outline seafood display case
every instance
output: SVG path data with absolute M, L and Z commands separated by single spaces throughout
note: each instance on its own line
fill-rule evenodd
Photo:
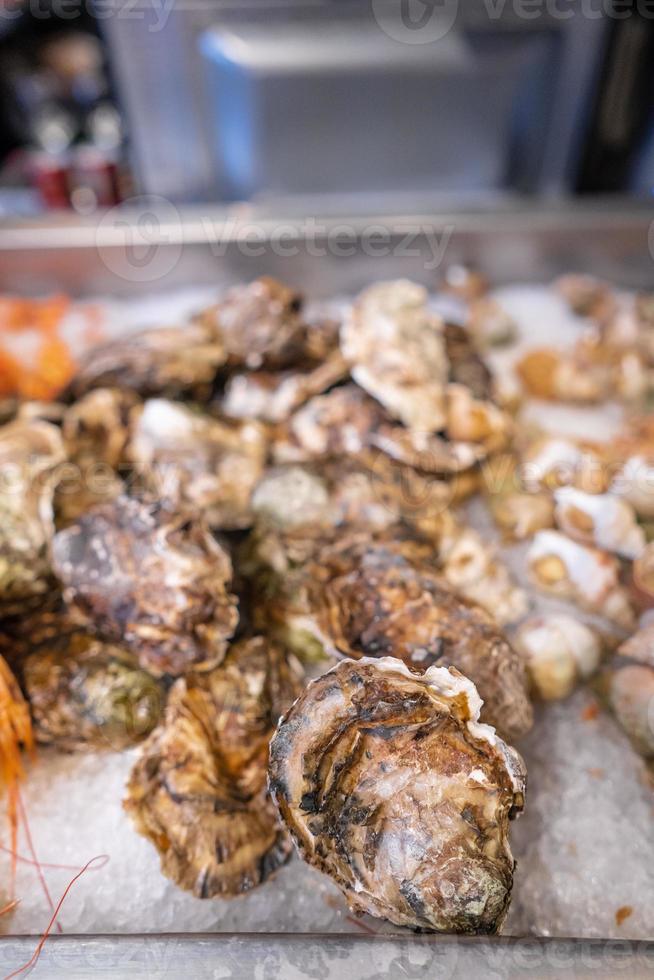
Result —
M 322 316 L 377 281 L 405 278 L 435 291 L 447 268 L 475 267 L 497 287 L 516 287 L 515 309 L 531 310 L 531 297 L 524 292 L 572 271 L 597 276 L 631 290 L 651 290 L 654 279 L 654 211 L 632 204 L 594 201 L 537 208 L 514 205 L 501 210 L 400 214 L 274 214 L 262 209 L 147 208 L 147 214 L 117 210 L 98 220 L 65 217 L 0 226 L 0 291 L 30 296 L 55 292 L 116 305 L 115 317 L 134 307 L 140 317 L 161 322 L 176 305 L 190 313 L 214 293 L 260 276 L 272 276 L 302 292 Z M 276 880 L 267 885 L 269 900 L 248 918 L 248 906 L 214 927 L 201 919 L 197 932 L 166 921 L 161 928 L 113 926 L 100 934 L 51 934 L 43 947 L 35 975 L 121 977 L 343 977 L 498 976 L 645 977 L 654 975 L 654 939 L 647 911 L 636 909 L 628 939 L 582 918 L 597 915 L 598 907 L 577 908 L 567 929 L 565 919 L 587 861 L 598 861 L 598 875 L 610 876 L 610 865 L 600 867 L 614 820 L 617 858 L 629 832 L 618 789 L 597 798 L 608 801 L 592 842 L 592 822 L 567 841 L 581 793 L 590 793 L 600 769 L 589 775 L 589 753 L 574 758 L 577 717 L 590 709 L 583 699 L 552 706 L 541 739 L 527 736 L 526 758 L 565 816 L 544 850 L 536 854 L 525 839 L 518 839 L 518 862 L 524 860 L 531 878 L 504 937 L 415 934 L 387 925 L 376 934 L 328 911 L 330 896 L 314 895 L 306 920 L 286 895 L 314 879 L 289 880 L 280 902 L 274 902 Z M 293 813 L 288 823 L 301 850 L 313 833 L 321 836 L 281 747 L 294 712 L 306 711 L 301 724 L 310 729 L 316 706 L 301 697 L 273 739 L 274 796 Z M 143 685 L 143 698 L 156 699 L 158 673 L 180 674 L 187 657 L 201 664 L 203 637 L 199 631 L 191 649 L 180 642 L 173 611 L 163 645 L 142 627 L 143 658 L 130 683 Z M 59 533 L 54 558 L 57 573 L 81 610 L 93 613 L 94 592 L 78 590 L 92 551 L 80 531 L 83 521 Z M 388 663 L 370 680 L 372 696 L 382 699 L 393 670 L 400 688 L 443 705 L 455 696 L 435 673 L 432 684 Z M 500 738 L 494 750 L 492 775 L 503 787 L 505 810 L 522 808 L 524 780 Z M 140 811 L 140 791 L 153 774 L 145 754 L 132 772 L 130 809 L 140 831 L 154 841 L 161 832 L 151 812 Z M 0 972 L 8 974 L 31 957 L 40 931 L 36 928 L 27 935 L 0 935 Z M 309 690 L 336 714 L 329 723 L 338 725 L 339 698 L 351 698 L 361 677 L 336 671 L 324 693 L 316 684 Z M 261 652 L 253 640 L 231 645 L 232 683 L 238 687 L 240 670 L 257 671 Z M 231 599 L 222 580 L 205 585 L 221 611 L 215 625 L 221 642 L 233 632 Z M 207 555 L 214 546 L 196 528 L 165 526 L 182 559 L 185 547 Z M 133 450 L 150 463 L 157 448 L 151 435 L 159 420 L 142 413 Z M 613 728 L 601 730 L 592 750 L 607 752 L 596 764 L 619 769 L 622 747 L 612 745 Z M 242 478 L 255 484 L 261 475 L 261 450 L 256 429 L 252 431 Z M 244 525 L 241 499 L 220 501 L 218 519 L 237 534 Z M 103 528 L 104 540 L 116 539 L 124 569 L 137 565 L 136 546 L 112 526 Z M 456 707 L 449 706 L 453 742 L 466 744 L 460 691 Z M 648 796 L 640 789 L 634 816 L 646 839 Z M 175 492 L 206 510 L 206 498 L 193 500 L 193 471 Z M 619 882 L 597 921 L 608 922 L 621 899 Z M 200 683 L 183 691 L 178 708 L 183 716 L 183 697 L 203 698 L 207 693 Z M 155 603 L 156 566 L 139 602 Z M 630 793 L 641 777 L 628 766 L 621 785 Z M 297 691 L 297 679 L 283 672 L 274 684 Z M 120 417 L 126 406 L 102 403 L 98 412 Z M 317 382 L 319 392 L 331 385 L 328 359 Z M 269 800 L 261 798 L 246 817 L 256 822 Z M 327 864 L 330 856 L 319 846 L 311 864 Z M 107 784 L 123 779 L 124 770 L 107 770 Z M 537 808 L 541 823 L 552 810 L 541 798 Z M 538 922 L 529 922 L 529 913 L 542 902 L 544 910 Z M 130 504 L 124 525 L 142 520 Z M 561 863 L 548 868 L 546 855 L 561 852 Z M 234 385 L 227 390 L 238 414 L 239 392 Z M 188 868 L 165 872 L 181 884 Z M 328 924 L 322 931 L 318 901 L 323 901 Z M 102 608 L 102 615 L 119 621 L 120 610 Z M 577 861 L 577 847 L 583 853 L 569 878 L 566 861 Z M 541 338 L 548 332 L 546 308 L 540 323 Z M 170 425 L 188 424 L 188 419 L 170 417 Z M 555 776 L 548 781 L 549 752 Z M 352 345 L 366 343 L 359 330 Z M 108 642 L 103 657 L 116 657 Z M 499 875 L 509 874 L 498 856 Z M 316 759 L 324 749 L 316 738 Z M 220 691 L 227 705 L 232 693 Z

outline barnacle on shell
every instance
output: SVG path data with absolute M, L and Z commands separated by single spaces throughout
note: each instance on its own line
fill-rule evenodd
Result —
M 407 280 L 374 284 L 360 294 L 341 326 L 341 350 L 350 367 L 353 379 L 380 402 L 390 414 L 409 427 L 425 432 L 437 432 L 442 428 L 445 416 L 444 387 L 448 377 L 448 365 L 443 338 L 443 322 L 427 308 L 428 293 L 424 288 Z
M 194 666 L 210 666 L 222 660 L 227 643 L 238 623 L 237 600 L 229 591 L 232 578 L 231 559 L 200 519 L 175 510 L 165 503 L 152 503 L 122 497 L 92 511 L 56 535 L 53 545 L 54 569 L 65 587 L 66 596 L 78 615 L 108 641 L 123 643 L 136 654 L 142 666 L 156 674 L 177 675 Z
M 219 668 L 201 674 L 191 673 L 177 681 L 170 691 L 164 721 L 144 745 L 130 776 L 124 805 L 139 832 L 149 839 L 159 851 L 163 873 L 196 897 L 233 896 L 249 890 L 266 880 L 289 857 L 291 846 L 266 790 L 269 741 L 279 718 L 302 688 L 299 670 L 280 649 L 262 637 L 252 637 L 233 644 Z
M 475 682 L 484 701 L 483 718 L 510 738 L 524 734 L 532 725 L 532 708 L 526 692 L 525 664 L 501 633 L 492 617 L 477 605 L 461 600 L 434 568 L 434 543 L 407 530 L 402 534 L 393 528 L 372 536 L 369 530 L 350 530 L 333 543 L 313 549 L 310 559 L 285 581 L 281 593 L 275 596 L 270 613 L 272 629 L 278 628 L 287 641 L 296 643 L 300 654 L 303 646 L 320 646 L 327 655 L 339 657 L 394 656 L 419 672 L 434 664 L 455 665 Z
M 398 925 L 435 931 L 480 934 L 498 931 L 509 907 L 514 864 L 509 844 L 509 820 L 524 807 L 525 771 L 520 755 L 497 736 L 492 728 L 478 723 L 480 699 L 473 685 L 455 669 L 435 666 L 419 677 L 393 658 L 374 659 L 346 660 L 310 684 L 282 721 L 271 743 L 270 789 L 303 859 L 332 878 L 343 891 L 352 910 L 384 918 Z
M 615 558 L 604 552 L 579 543 L 557 531 L 544 530 L 538 532 L 531 543 L 527 558 L 531 577 L 536 587 L 565 599 L 569 599 L 590 611 L 603 616 L 627 628 L 632 627 L 634 616 L 627 593 L 619 579 L 619 566 Z
M 128 452 L 136 472 L 148 490 L 177 507 L 187 507 L 200 514 L 213 527 L 227 529 L 247 527 L 251 522 L 250 499 L 253 490 L 263 471 L 267 452 L 267 441 L 263 428 L 256 423 L 230 424 L 193 411 L 185 406 L 162 399 L 152 399 L 134 413 L 133 430 Z

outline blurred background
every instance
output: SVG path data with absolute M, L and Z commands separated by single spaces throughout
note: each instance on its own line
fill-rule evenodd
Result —
M 140 193 L 160 195 L 177 203 L 250 201 L 302 208 L 307 200 L 374 209 L 389 200 L 481 205 L 524 195 L 559 197 L 594 193 L 650 196 L 654 187 L 654 2 L 647 0 L 467 0 L 237 0 L 0 0 L 0 215 L 20 215 L 67 207 L 85 215 Z

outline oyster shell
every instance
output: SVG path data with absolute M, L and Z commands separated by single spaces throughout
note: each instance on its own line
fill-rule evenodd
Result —
M 219 662 L 238 623 L 237 600 L 229 591 L 232 578 L 231 560 L 223 548 L 215 541 L 202 521 L 166 505 L 121 497 L 111 503 L 98 508 L 56 535 L 53 545 L 54 569 L 65 587 L 65 595 L 77 614 L 109 642 L 121 642 L 134 652 L 142 666 L 156 675 L 167 674 L 175 676 L 194 666 L 209 667 Z
M 619 496 L 630 504 L 640 517 L 648 519 L 654 518 L 654 464 L 647 454 L 637 454 L 629 456 L 611 484 L 611 493 Z
M 345 378 L 348 369 L 338 350 L 321 363 L 308 365 L 305 370 L 291 370 L 283 372 L 272 372 L 260 371 L 234 375 L 228 380 L 221 406 L 223 414 L 233 419 L 254 420 L 275 424 L 286 421 L 292 413 L 310 398 L 323 392 Z
M 350 366 L 353 379 L 380 402 L 390 414 L 411 428 L 428 433 L 440 431 L 445 420 L 444 386 L 448 378 L 448 366 L 443 337 L 443 321 L 427 308 L 428 293 L 424 288 L 407 280 L 374 284 L 360 294 L 341 326 L 341 350 Z
M 508 821 L 524 808 L 525 766 L 517 752 L 501 741 L 490 726 L 478 724 L 480 700 L 473 685 L 455 669 L 433 667 L 418 677 L 393 658 L 346 660 L 311 684 L 282 720 L 271 742 L 270 789 L 303 859 L 332 878 L 344 893 L 352 910 L 390 920 L 397 925 L 444 932 L 484 934 L 498 931 L 508 910 L 514 865 L 508 838 Z
M 590 494 L 572 487 L 562 487 L 555 491 L 555 518 L 560 529 L 571 537 L 582 542 L 630 559 L 636 558 L 645 548 L 645 535 L 643 529 L 637 524 L 633 508 L 625 501 L 610 494 Z
M 164 691 L 151 675 L 139 667 L 134 657 L 119 646 L 103 643 L 79 628 L 64 638 L 60 634 L 49 644 L 41 644 L 22 661 L 20 670 L 24 689 L 30 703 L 37 741 L 67 750 L 108 749 L 119 751 L 140 741 L 152 731 L 163 711 Z
M 295 363 L 304 353 L 306 328 L 300 316 L 302 302 L 299 294 L 285 285 L 269 277 L 262 277 L 247 284 L 235 286 L 216 304 L 201 312 L 195 321 L 205 327 L 225 351 L 227 362 L 230 367 L 245 367 L 251 370 L 263 368 L 282 369 Z
M 511 538 L 517 540 L 522 540 L 530 537 L 539 530 L 554 527 L 554 504 L 551 497 L 547 494 L 542 492 L 531 493 L 516 491 L 500 493 L 489 497 L 489 505 L 495 524 Z
M 514 320 L 496 299 L 484 296 L 474 300 L 470 305 L 466 327 L 474 337 L 477 343 L 482 349 L 509 344 L 515 340 L 517 335 L 517 326 Z
M 443 334 L 447 359 L 449 363 L 449 381 L 466 386 L 473 396 L 480 399 L 490 399 L 493 394 L 493 380 L 491 372 L 480 354 L 479 348 L 474 338 L 469 331 L 459 325 L 446 321 L 443 330 Z
M 509 737 L 519 737 L 532 727 L 532 710 L 526 691 L 525 665 L 506 640 L 489 614 L 478 606 L 458 598 L 433 568 L 434 544 L 410 534 L 399 537 L 395 528 L 371 538 L 370 531 L 349 531 L 332 544 L 316 549 L 310 561 L 286 581 L 287 596 L 276 596 L 271 615 L 284 630 L 283 635 L 298 645 L 298 652 L 318 645 L 328 655 L 340 657 L 394 656 L 420 672 L 437 663 L 456 666 L 475 682 L 484 701 L 483 718 Z
M 279 649 L 260 636 L 235 642 L 220 666 L 207 673 L 189 674 L 172 685 L 163 723 L 146 742 L 130 776 L 124 805 L 139 832 L 150 840 L 160 852 L 162 872 L 182 888 L 201 898 L 240 895 L 266 880 L 289 857 L 291 846 L 266 790 L 268 744 L 280 715 L 301 690 L 298 668 Z
M 558 531 L 544 530 L 536 534 L 531 544 L 527 558 L 532 581 L 540 589 L 579 604 L 583 608 L 609 619 L 626 628 L 633 626 L 634 616 L 626 590 L 620 585 L 618 561 L 605 552 L 580 544 Z
M 534 397 L 549 400 L 585 403 L 595 403 L 610 395 L 612 375 L 609 365 L 589 364 L 587 360 L 574 352 L 565 352 L 549 348 L 530 349 L 516 364 L 516 371 L 528 393 Z
M 132 434 L 128 454 L 144 486 L 159 498 L 168 500 L 173 507 L 186 507 L 199 514 L 213 527 L 227 529 L 245 528 L 251 523 L 250 499 L 253 490 L 263 471 L 267 453 L 267 440 L 264 430 L 256 423 L 232 424 L 221 422 L 183 406 L 163 399 L 152 399 L 134 413 Z
M 445 430 L 449 439 L 454 442 L 464 442 L 483 445 L 487 451 L 496 451 L 505 447 L 512 433 L 512 421 L 510 416 L 490 401 L 477 399 L 473 396 L 468 388 L 460 384 L 450 383 L 446 390 L 446 421 Z
M 607 490 L 610 479 L 610 473 L 599 454 L 591 449 L 566 438 L 543 436 L 533 441 L 524 451 L 522 455 L 521 477 L 526 489 L 532 491 L 543 489 L 552 490 L 561 486 L 575 486 L 589 493 L 602 493 Z
M 49 423 L 17 419 L 0 428 L 0 474 L 2 478 L 0 489 L 0 616 L 19 614 L 41 604 L 55 587 L 51 567 L 50 544 L 54 533 L 53 502 L 59 468 L 66 458 L 59 429 Z
M 580 681 L 587 679 L 596 671 L 600 663 L 602 652 L 602 642 L 597 633 L 587 625 L 574 617 L 563 613 L 551 613 L 540 616 L 534 616 L 522 623 L 513 637 L 514 645 L 525 657 L 532 690 L 542 700 L 560 700 L 569 696 Z
M 206 401 L 210 395 L 218 369 L 225 363 L 226 355 L 222 345 L 208 329 L 199 323 L 176 326 L 155 327 L 127 334 L 117 339 L 93 348 L 80 360 L 77 372 L 69 387 L 69 395 L 75 400 L 95 388 L 118 388 L 135 392 L 144 397 L 163 395 L 171 397 L 189 395 L 198 401 Z
M 356 456 L 369 447 L 371 434 L 385 417 L 383 409 L 361 389 L 352 384 L 335 388 L 327 394 L 313 397 L 291 417 L 284 432 L 272 449 L 277 462 L 304 462 L 322 458 L 346 456 Z

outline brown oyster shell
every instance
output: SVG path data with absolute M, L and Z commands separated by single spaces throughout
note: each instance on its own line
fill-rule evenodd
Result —
M 229 591 L 232 578 L 231 560 L 223 548 L 215 541 L 202 521 L 167 505 L 120 497 L 112 503 L 98 508 L 56 535 L 53 546 L 54 568 L 65 587 L 65 595 L 80 617 L 108 641 L 123 643 L 136 654 L 141 665 L 155 674 L 177 675 L 194 666 L 210 667 L 220 661 L 238 622 L 237 600 Z
M 310 685 L 283 719 L 271 743 L 270 789 L 303 859 L 332 878 L 344 893 L 352 910 L 390 920 L 394 924 L 433 931 L 478 934 L 497 932 L 509 907 L 514 864 L 508 840 L 508 820 L 524 807 L 525 765 L 516 751 L 503 743 L 489 726 L 478 724 L 479 698 L 472 684 L 454 669 L 433 668 L 418 677 L 393 658 L 345 660 Z
M 59 430 L 49 423 L 38 420 L 26 421 L 18 419 L 0 428 L 0 616 L 20 614 L 43 603 L 54 586 L 51 566 L 50 545 L 54 533 L 53 502 L 60 467 L 66 458 Z
M 320 644 L 326 654 L 341 657 L 396 657 L 418 672 L 436 664 L 454 665 L 475 683 L 484 702 L 483 718 L 512 740 L 526 733 L 534 721 L 528 696 L 524 661 L 509 644 L 490 615 L 481 608 L 456 596 L 433 567 L 434 544 L 409 533 L 400 538 L 395 529 L 371 539 L 370 531 L 352 531 L 341 536 L 337 542 L 315 550 L 310 560 L 286 582 L 287 598 L 275 597 L 272 613 L 302 644 L 302 635 Z
M 482 357 L 477 344 L 469 331 L 457 324 L 445 321 L 443 333 L 446 353 L 449 364 L 449 380 L 467 387 L 473 396 L 480 399 L 491 399 L 493 394 L 492 374 Z
M 210 395 L 218 369 L 225 363 L 226 355 L 222 344 L 207 327 L 198 322 L 178 326 L 156 327 L 126 334 L 114 340 L 91 349 L 80 361 L 77 372 L 69 387 L 69 395 L 75 399 L 96 388 L 118 388 L 135 392 L 145 397 L 163 395 L 171 397 L 190 395 L 197 401 L 206 401 Z
M 232 287 L 219 302 L 200 313 L 195 321 L 210 331 L 225 351 L 228 366 L 257 370 L 261 368 L 282 369 L 291 365 L 303 354 L 304 346 L 305 326 L 300 316 L 302 301 L 299 294 L 287 286 L 269 277 L 262 277 L 249 283 Z
M 428 295 L 425 288 L 407 280 L 378 283 L 361 292 L 341 326 L 341 350 L 350 367 L 353 379 L 385 407 L 389 414 L 411 428 L 428 433 L 438 432 L 445 422 L 444 387 L 448 377 L 448 365 L 443 336 L 443 323 L 440 317 L 430 312 L 427 306 Z
M 145 487 L 160 499 L 168 500 L 174 508 L 186 507 L 202 516 L 211 527 L 227 529 L 246 528 L 251 522 L 250 497 L 262 473 L 267 453 L 268 443 L 264 430 L 256 423 L 225 423 L 198 413 L 182 405 L 162 399 L 150 399 L 134 414 L 128 454 L 138 475 Z
M 265 789 L 269 740 L 281 713 L 300 691 L 299 672 L 280 649 L 259 636 L 234 643 L 221 665 L 209 673 L 191 674 L 177 681 L 170 692 L 164 721 L 145 744 L 130 777 L 124 804 L 138 831 L 150 840 L 159 851 L 163 873 L 196 897 L 236 896 L 265 881 L 289 857 L 291 845 Z

